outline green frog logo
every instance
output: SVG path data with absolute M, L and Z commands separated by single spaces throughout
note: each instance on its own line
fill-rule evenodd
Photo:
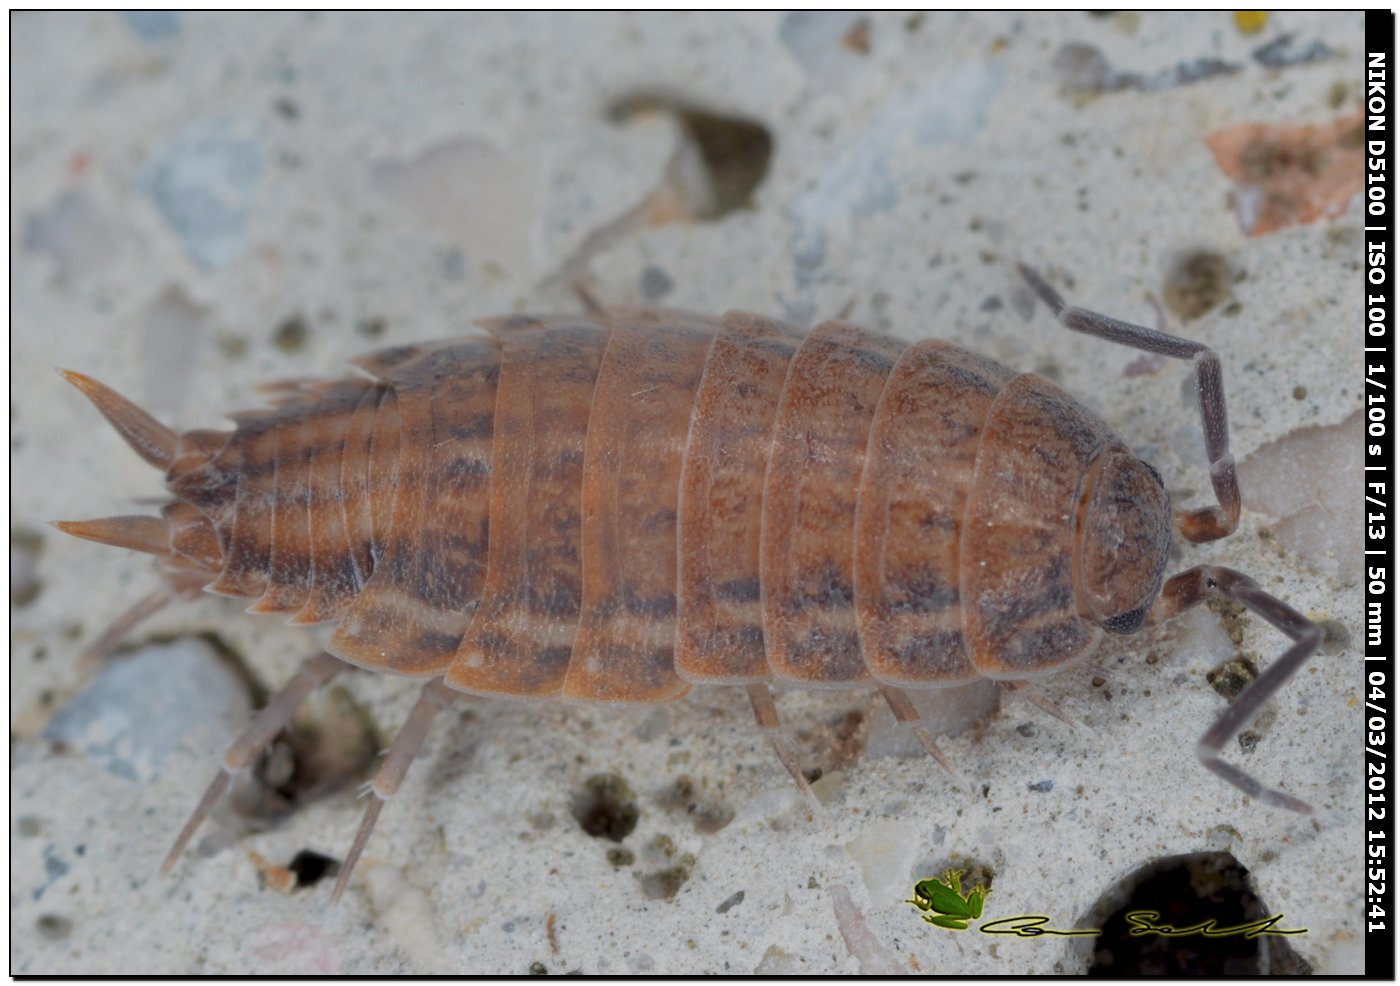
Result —
M 923 912 L 922 917 L 927 923 L 954 930 L 967 930 L 971 921 L 981 917 L 985 900 L 989 890 L 980 883 L 964 896 L 961 885 L 962 871 L 948 870 L 941 880 L 922 880 L 915 884 L 914 898 L 907 901 Z

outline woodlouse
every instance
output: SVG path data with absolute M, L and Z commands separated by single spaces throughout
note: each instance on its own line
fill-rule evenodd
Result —
M 372 797 L 332 897 L 339 898 L 383 806 L 400 785 L 435 716 L 457 693 L 599 702 L 668 702 L 697 682 L 743 685 L 783 764 L 809 798 L 806 780 L 780 737 L 769 679 L 825 688 L 879 688 L 895 714 L 950 771 L 905 692 L 992 678 L 1016 687 L 1087 656 L 1103 631 L 1128 635 L 1217 595 L 1245 605 L 1295 641 L 1227 710 L 1197 744 L 1202 763 L 1244 792 L 1274 806 L 1311 812 L 1306 802 L 1260 783 L 1219 757 L 1224 746 L 1319 646 L 1321 629 L 1235 571 L 1202 565 L 1163 581 L 1173 523 L 1189 541 L 1213 541 L 1234 531 L 1240 512 L 1218 356 L 1202 344 L 1067 306 L 1040 276 L 1021 272 L 1066 327 L 1160 355 L 1193 360 L 1216 506 L 1174 513 L 1160 477 L 1098 418 L 1050 382 L 938 340 L 909 345 L 837 320 L 806 333 L 775 320 L 732 311 L 719 319 L 652 308 L 603 308 L 585 297 L 587 315 L 487 318 L 482 336 L 381 350 L 355 360 L 365 378 L 274 384 L 271 409 L 234 415 L 235 430 L 174 432 L 90 377 L 64 372 L 147 462 L 163 470 L 171 496 L 159 516 L 58 523 L 69 534 L 154 554 L 164 561 L 167 587 L 140 602 L 89 650 L 97 653 L 172 598 L 198 590 L 255 599 L 250 612 L 292 614 L 292 624 L 338 622 L 327 650 L 309 658 L 235 743 L 164 863 L 168 871 L 235 772 L 250 765 L 310 692 L 350 666 L 429 680 L 374 777 Z

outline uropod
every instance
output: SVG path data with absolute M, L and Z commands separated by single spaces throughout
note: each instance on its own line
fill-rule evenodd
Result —
M 1202 764 L 1249 796 L 1275 807 L 1310 813 L 1310 805 L 1224 761 L 1221 750 L 1320 646 L 1322 629 L 1233 569 L 1204 565 L 1165 577 L 1172 530 L 1195 543 L 1229 536 L 1241 516 L 1219 357 L 1205 345 L 1066 305 L 1046 280 L 1024 266 L 1020 272 L 1066 328 L 1193 364 L 1215 505 L 1174 511 L 1160 476 L 1094 414 L 1049 381 L 936 339 L 910 345 L 837 319 L 810 331 L 739 311 L 712 317 L 645 307 L 603 307 L 584 294 L 584 314 L 485 318 L 471 337 L 384 349 L 353 360 L 362 377 L 272 384 L 269 408 L 232 415 L 234 429 L 175 432 L 91 377 L 63 371 L 146 461 L 163 471 L 169 498 L 159 515 L 57 523 L 65 533 L 158 556 L 165 585 L 132 608 L 88 650 L 101 653 L 165 603 L 200 590 L 254 600 L 249 612 L 288 614 L 293 625 L 336 624 L 326 649 L 308 659 L 226 751 L 217 774 L 164 861 L 167 872 L 237 772 L 252 764 L 311 692 L 350 667 L 425 679 L 420 696 L 374 775 L 371 798 L 331 899 L 341 896 L 384 805 L 398 790 L 437 713 L 459 694 L 600 703 L 661 703 L 681 698 L 693 683 L 742 685 L 782 764 L 809 800 L 808 784 L 781 733 L 770 681 L 814 688 L 879 689 L 896 716 L 950 772 L 907 692 L 990 679 L 1031 692 L 1026 682 L 1086 658 L 1103 634 L 1134 634 L 1216 596 L 1243 605 L 1293 640 L 1198 740 Z

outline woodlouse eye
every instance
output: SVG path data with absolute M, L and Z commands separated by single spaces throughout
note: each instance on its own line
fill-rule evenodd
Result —
M 1146 621 L 1151 606 L 1145 606 L 1134 611 L 1109 618 L 1101 622 L 1104 629 L 1117 634 L 1131 634 L 1140 629 Z

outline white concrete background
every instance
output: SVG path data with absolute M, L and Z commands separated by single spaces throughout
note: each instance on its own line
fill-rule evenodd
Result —
M 1115 669 L 1111 702 L 1078 671 L 1045 681 L 1044 692 L 1097 735 L 1077 735 L 1017 700 L 946 747 L 971 783 L 954 785 L 925 759 L 905 754 L 859 758 L 823 784 L 828 810 L 806 821 L 737 690 L 702 690 L 666 711 L 482 704 L 448 715 L 378 830 L 342 907 L 326 910 L 329 882 L 288 896 L 260 887 L 248 850 L 283 863 L 304 846 L 341 856 L 361 813 L 350 791 L 318 802 L 274 830 L 205 844 L 163 881 L 154 870 L 209 775 L 223 734 L 177 744 L 152 778 L 118 777 L 100 759 L 40 738 L 49 716 L 83 689 L 73 655 L 155 579 L 148 560 L 58 536 L 43 521 L 131 512 L 130 500 L 160 492 L 154 476 L 49 369 L 59 364 L 91 372 L 179 427 L 221 427 L 221 412 L 254 405 L 260 380 L 344 373 L 344 359 L 366 347 L 458 333 L 474 315 L 572 305 L 539 285 L 581 242 L 656 186 L 676 136 L 666 116 L 610 124 L 608 104 L 642 90 L 763 121 L 777 146 L 752 212 L 631 232 L 595 259 L 596 291 L 610 302 L 639 302 L 645 269 L 660 267 L 675 285 L 663 303 L 712 312 L 734 307 L 810 320 L 838 312 L 909 339 L 943 335 L 1025 369 L 1046 370 L 1099 411 L 1194 504 L 1209 488 L 1183 365 L 1126 378 L 1134 354 L 1058 331 L 1042 309 L 1027 319 L 1011 265 L 1025 259 L 1074 284 L 1072 301 L 1141 321 L 1180 251 L 1212 248 L 1246 275 L 1229 289 L 1239 313 L 1209 312 L 1184 330 L 1221 351 L 1239 457 L 1310 425 L 1335 426 L 1359 408 L 1360 214 L 1251 239 L 1241 233 L 1204 134 L 1240 121 L 1330 122 L 1360 98 L 1361 16 L 1277 13 L 1261 35 L 1243 36 L 1228 14 L 874 16 L 866 55 L 839 45 L 853 18 L 806 21 L 777 16 L 180 15 L 162 21 L 83 13 L 13 17 L 11 524 L 44 533 L 37 599 L 12 613 L 11 970 L 17 973 L 523 972 L 536 961 L 554 973 L 853 972 L 863 968 L 838 931 L 832 888 L 846 887 L 885 957 L 912 971 L 1042 973 L 1082 969 L 1061 941 L 1001 941 L 929 928 L 903 900 L 913 880 L 966 857 L 996 870 L 989 915 L 1045 911 L 1067 926 L 1134 868 L 1166 854 L 1228 848 L 1251 870 L 1267 907 L 1311 931 L 1291 943 L 1314 967 L 1355 968 L 1361 924 L 1359 647 L 1317 659 L 1273 704 L 1274 719 L 1254 753 L 1232 757 L 1317 804 L 1313 820 L 1252 805 L 1196 765 L 1192 744 L 1223 704 L 1203 675 L 1232 649 L 1212 616 L 1107 647 L 1096 660 Z M 1262 540 L 1248 490 L 1238 535 L 1214 546 L 1182 546 L 1177 564 L 1230 563 L 1312 616 L 1341 620 L 1359 643 L 1356 569 L 1344 557 L 1326 574 L 1284 544 Z M 145 633 L 180 634 L 213 627 L 275 686 L 314 639 L 213 598 L 160 615 Z M 1209 56 L 1241 67 L 1198 83 L 1075 100 L 1061 92 L 1051 62 L 1069 42 L 1095 45 L 1115 68 L 1151 75 Z M 638 864 L 616 871 L 568 813 L 571 795 L 599 770 L 622 773 L 639 794 Z M 865 693 L 788 693 L 780 701 L 809 763 L 820 766 L 835 721 L 850 709 L 878 710 Z M 659 834 L 696 859 L 692 875 L 672 900 L 646 900 L 634 872 L 654 872 L 643 848 Z M 709 835 L 653 799 L 686 772 L 738 817 Z M 414 687 L 362 674 L 347 684 L 388 735 L 407 712 Z M 1285 33 L 1330 46 L 1336 57 L 1276 70 L 1249 53 Z M 302 351 L 288 355 L 272 344 L 277 325 L 300 313 L 311 330 Z M 1271 660 L 1283 639 L 1249 617 L 1241 647 Z M 159 675 L 128 712 L 162 708 Z M 356 328 L 375 319 L 387 329 L 372 342 Z

